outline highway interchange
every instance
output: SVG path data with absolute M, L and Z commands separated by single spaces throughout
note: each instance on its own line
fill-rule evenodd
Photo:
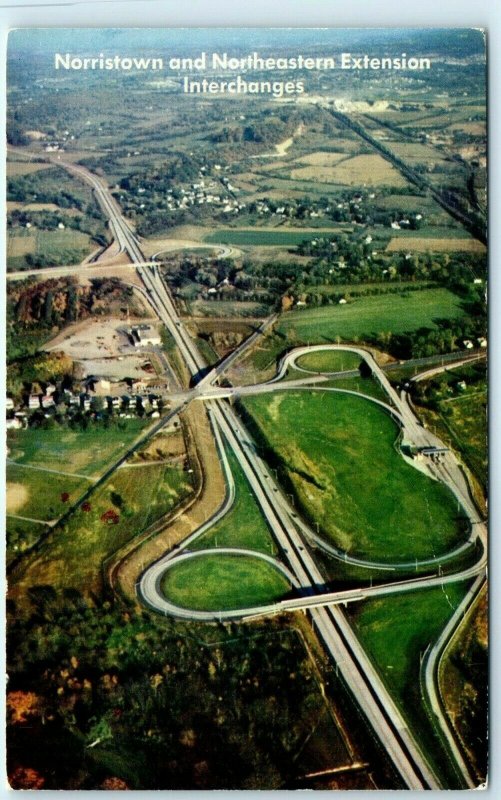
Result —
M 248 481 L 277 544 L 282 558 L 280 569 L 286 571 L 298 597 L 266 608 L 242 609 L 229 615 L 241 619 L 300 608 L 307 609 L 313 625 L 344 684 L 355 698 L 373 733 L 388 754 L 404 786 L 412 789 L 441 788 L 440 777 L 432 770 L 397 706 L 364 650 L 342 610 L 342 604 L 370 597 L 455 581 L 474 580 L 473 586 L 463 600 L 436 644 L 427 653 L 423 663 L 422 677 L 429 705 L 447 741 L 465 787 L 473 788 L 473 781 L 446 718 L 437 685 L 438 665 L 457 628 L 486 580 L 487 530 L 471 498 L 463 471 L 452 452 L 447 451 L 440 461 L 429 461 L 422 467 L 432 477 L 442 481 L 453 492 L 471 523 L 470 540 L 478 542 L 478 559 L 474 565 L 453 574 L 433 574 L 347 592 L 325 593 L 322 589 L 325 581 L 310 552 L 309 543 L 319 544 L 320 537 L 300 519 L 254 447 L 250 435 L 226 398 L 236 393 L 297 389 L 307 384 L 310 391 L 326 377 L 316 376 L 280 384 L 278 380 L 300 355 L 316 348 L 300 348 L 285 358 L 274 381 L 254 387 L 222 389 L 216 385 L 221 375 L 264 331 L 274 320 L 270 319 L 233 353 L 213 369 L 209 369 L 179 317 L 169 292 L 156 265 L 146 260 L 137 239 L 104 181 L 82 167 L 58 160 L 58 164 L 92 186 L 121 251 L 127 253 L 143 283 L 151 306 L 174 340 L 181 358 L 192 377 L 193 388 L 172 398 L 175 408 L 168 416 L 183 410 L 192 400 L 202 401 L 207 410 L 227 481 L 227 495 L 216 516 L 185 540 L 180 547 L 147 568 L 138 579 L 138 596 L 149 606 L 160 612 L 197 618 L 197 612 L 171 607 L 158 589 L 162 576 L 175 560 L 190 557 L 189 544 L 231 509 L 234 488 L 223 442 L 231 449 Z M 364 359 L 388 397 L 386 408 L 400 426 L 403 441 L 418 448 L 439 448 L 442 442 L 418 423 L 404 391 L 399 396 L 369 352 L 361 348 L 345 347 Z M 348 561 L 348 554 L 336 551 L 332 555 Z M 210 619 L 223 618 L 227 614 L 211 612 Z M 382 565 L 354 560 L 357 564 L 372 567 Z M 391 570 L 404 566 L 385 564 Z M 435 559 L 429 559 L 430 567 L 436 566 Z

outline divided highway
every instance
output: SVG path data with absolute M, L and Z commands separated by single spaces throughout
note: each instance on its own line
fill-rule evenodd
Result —
M 411 789 L 440 788 L 439 779 L 432 771 L 407 726 L 399 710 L 362 647 L 338 605 L 309 609 L 313 624 L 336 666 L 336 671 L 357 701 L 369 724 L 389 755 L 404 785 Z M 296 526 L 295 514 L 283 503 L 277 501 L 279 489 L 255 452 L 250 438 L 241 421 L 229 405 L 221 399 L 207 400 L 216 437 L 219 428 L 231 448 L 249 482 L 297 586 L 314 606 L 325 582 Z M 169 292 L 156 267 L 142 266 L 145 261 L 138 242 L 105 184 L 82 167 L 58 162 L 94 187 L 100 204 L 107 215 L 121 249 L 128 253 L 143 281 L 152 306 L 171 334 L 195 383 L 193 395 L 197 394 L 197 383 L 207 366 L 178 316 Z M 392 388 L 376 362 L 370 363 L 373 374 L 384 388 L 403 421 L 403 428 L 411 441 L 417 440 L 428 444 L 430 440 L 417 423 L 411 410 Z M 471 518 L 477 513 L 468 498 L 463 498 L 464 487 L 456 487 L 457 496 L 467 501 L 466 507 Z M 451 463 L 443 471 L 449 484 L 456 477 Z M 140 596 L 146 589 L 147 569 L 138 586 Z M 223 370 L 214 370 L 211 379 L 216 380 Z M 367 361 L 369 357 L 366 352 L 355 348 Z M 205 383 L 198 391 L 203 394 Z M 481 519 L 475 523 L 482 526 Z

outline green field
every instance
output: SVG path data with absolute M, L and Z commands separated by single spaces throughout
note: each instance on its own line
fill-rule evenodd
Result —
M 465 527 L 452 496 L 442 485 L 416 470 L 402 459 L 395 446 L 399 431 L 392 419 L 380 408 L 369 401 L 349 395 L 329 393 L 288 392 L 271 396 L 257 396 L 245 399 L 244 406 L 257 424 L 257 437 L 273 451 L 269 456 L 278 463 L 281 477 L 295 494 L 299 505 L 310 519 L 318 522 L 324 535 L 337 546 L 355 556 L 386 562 L 421 559 L 445 553 L 465 538 Z
M 241 365 L 249 369 L 254 383 L 266 376 L 258 374 L 262 371 L 271 369 L 270 377 L 275 374 L 277 362 L 279 357 L 291 345 L 287 341 L 285 335 L 277 335 L 274 331 L 262 339 L 264 340 L 259 339 L 257 345 L 253 347 L 247 358 L 244 358 Z
M 389 405 L 392 405 L 387 393 L 376 379 L 372 378 L 358 377 L 339 377 L 335 379 L 331 379 L 320 385 L 323 387 L 331 387 L 355 392 L 372 397 Z
M 298 358 L 296 362 L 297 366 L 313 372 L 333 372 L 353 370 L 358 369 L 362 359 L 360 356 L 354 353 L 345 351 L 326 350 L 309 353 Z
M 427 409 L 424 410 L 424 416 L 431 428 L 437 431 L 438 435 L 455 449 L 461 453 L 462 458 L 485 490 L 487 485 L 488 471 L 487 424 L 487 390 L 485 382 L 464 394 L 442 400 L 438 404 L 439 410 L 438 414 Z
M 74 587 L 84 592 L 99 591 L 102 587 L 102 562 L 122 546 L 176 506 L 191 490 L 189 476 L 179 467 L 172 467 L 164 464 L 142 465 L 129 466 L 117 469 L 112 477 L 90 497 L 88 511 L 81 508 L 75 512 L 64 527 L 59 527 L 50 534 L 40 555 L 28 562 L 26 571 L 20 582 L 26 585 L 50 584 L 56 587 Z M 118 516 L 116 523 L 103 520 L 102 514 L 112 511 Z
M 146 424 L 143 420 L 133 419 L 127 421 L 124 430 L 113 427 L 107 428 L 90 428 L 85 431 L 75 431 L 64 429 L 30 429 L 15 431 L 9 431 L 7 440 L 10 451 L 9 458 L 19 464 L 26 464 L 91 476 L 98 476 L 107 464 L 119 455 L 139 434 Z
M 31 469 L 16 465 L 7 464 L 7 491 L 15 491 L 14 487 L 22 486 L 24 498 L 22 502 L 11 504 L 8 494 L 7 505 L 7 512 L 24 517 L 45 521 L 57 520 L 71 504 L 75 502 L 91 484 L 83 478 L 67 475 L 61 475 L 37 469 Z M 70 495 L 67 500 L 62 499 L 63 493 Z
M 396 690 L 400 698 L 405 701 L 405 693 L 411 691 L 416 678 L 420 652 L 423 653 L 429 643 L 433 643 L 464 595 L 465 590 L 463 584 L 452 584 L 445 587 L 444 591 L 440 588 L 432 588 L 354 604 L 349 607 L 350 615 L 362 641 L 372 656 L 389 685 Z
M 297 340 L 306 343 L 322 343 L 339 339 L 352 341 L 358 337 L 367 337 L 382 332 L 391 331 L 393 335 L 417 330 L 422 327 L 436 328 L 434 320 L 457 318 L 463 315 L 460 298 L 444 288 L 409 292 L 401 295 L 387 295 L 363 297 L 355 299 L 348 304 L 308 309 L 286 313 L 281 318 L 278 331 L 290 336 L 294 334 Z
M 442 439 L 460 453 L 462 458 L 474 474 L 485 491 L 487 483 L 488 462 L 487 441 L 487 395 L 486 366 L 484 361 L 479 361 L 473 364 L 444 372 L 419 385 L 416 400 L 427 423 Z M 423 401 L 420 396 L 422 391 L 426 393 Z
M 215 547 L 232 547 L 256 550 L 272 555 L 277 554 L 277 548 L 265 520 L 242 470 L 234 454 L 229 454 L 228 458 L 235 485 L 235 498 L 234 503 L 229 512 L 217 523 L 201 536 L 189 547 L 193 550 Z
M 57 264 L 66 263 L 70 264 L 83 257 L 95 248 L 89 236 L 81 231 L 70 229 L 48 231 L 44 230 L 15 228 L 7 236 L 7 261 L 10 268 L 22 267 L 25 263 L 25 256 L 29 254 L 42 255 L 49 261 L 53 260 Z
M 278 600 L 290 593 L 291 586 L 287 579 L 271 564 L 259 558 L 244 555 L 220 554 L 216 552 L 202 555 L 176 564 L 166 572 L 162 582 L 162 589 L 166 597 L 178 606 L 191 609 L 212 611 L 227 610 L 256 606 Z
M 333 236 L 340 233 L 341 229 L 337 228 L 327 231 L 320 231 L 316 232 L 296 230 L 286 230 L 282 229 L 272 230 L 261 230 L 257 228 L 252 229 L 218 230 L 205 237 L 204 241 L 208 243 L 219 243 L 223 244 L 258 246 L 296 246 L 304 241 L 309 241 L 323 237 Z
M 228 301 L 222 300 L 210 301 L 197 300 L 190 304 L 190 315 L 201 317 L 211 317 L 220 318 L 229 317 L 234 318 L 235 316 L 246 318 L 266 317 L 269 313 L 269 307 L 257 302 L 237 301 L 232 300 Z
M 402 709 L 425 751 L 440 767 L 440 772 L 452 769 L 437 734 L 432 728 L 423 706 L 419 678 L 420 659 L 429 644 L 433 643 L 464 596 L 467 587 L 463 584 L 451 584 L 442 588 L 434 588 L 353 604 L 349 608 L 350 617 L 363 645 L 374 662 L 395 699 Z M 451 781 L 458 780 L 452 772 Z M 449 788 L 456 788 L 452 782 Z
M 392 281 L 372 281 L 356 284 L 352 283 L 338 284 L 322 284 L 315 287 L 315 292 L 327 296 L 337 295 L 338 296 L 343 295 L 354 299 L 361 296 L 369 295 L 396 294 L 400 291 L 414 291 L 432 288 L 438 285 L 431 280 L 413 280 L 412 283 L 403 281 L 397 283 Z M 385 234 L 384 239 L 390 240 Z
M 443 401 L 440 405 L 445 425 L 452 433 L 454 438 L 459 444 L 479 481 L 485 486 L 487 481 L 488 462 L 487 443 L 487 391 L 485 387 L 462 397 L 460 396 L 448 401 Z

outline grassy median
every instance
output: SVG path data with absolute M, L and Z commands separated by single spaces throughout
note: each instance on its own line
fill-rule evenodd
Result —
M 235 485 L 235 497 L 233 506 L 223 518 L 203 534 L 191 545 L 190 549 L 204 549 L 214 547 L 232 547 L 256 550 L 272 555 L 277 554 L 277 547 L 262 513 L 253 494 L 249 484 L 235 456 L 231 452 L 228 457 Z

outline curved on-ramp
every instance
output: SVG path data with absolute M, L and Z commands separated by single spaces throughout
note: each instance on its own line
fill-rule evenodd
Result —
M 248 617 L 265 615 L 269 613 L 276 613 L 276 603 L 225 610 L 209 610 L 205 611 L 181 607 L 167 599 L 162 589 L 162 582 L 164 577 L 170 569 L 174 568 L 180 563 L 199 558 L 222 555 L 243 556 L 264 561 L 270 564 L 279 572 L 284 575 L 294 588 L 298 589 L 299 585 L 295 577 L 289 569 L 277 559 L 265 553 L 241 548 L 220 547 L 189 551 L 185 550 L 174 559 L 166 560 L 162 559 L 148 569 L 141 578 L 138 588 L 145 603 L 161 613 L 172 616 L 197 621 L 212 622 L 216 620 L 236 620 Z

